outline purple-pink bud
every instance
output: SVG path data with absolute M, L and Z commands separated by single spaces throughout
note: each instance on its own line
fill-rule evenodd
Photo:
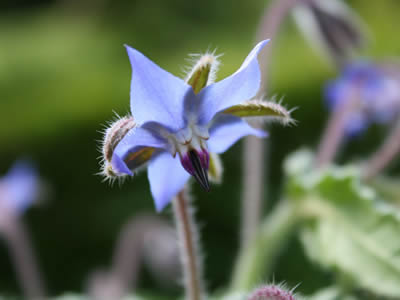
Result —
M 248 300 L 296 300 L 296 299 L 291 291 L 287 291 L 280 286 L 278 285 L 267 285 L 257 288 L 248 298 Z

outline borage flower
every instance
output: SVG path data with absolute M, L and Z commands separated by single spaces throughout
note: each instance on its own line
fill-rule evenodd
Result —
M 265 117 L 280 120 L 285 123 L 291 123 L 289 112 L 276 103 L 253 100 L 249 101 L 258 91 L 260 83 L 260 73 L 257 56 L 268 41 L 265 40 L 256 45 L 236 72 L 218 83 L 212 83 L 218 63 L 218 57 L 212 54 L 206 54 L 199 59 L 185 80 L 180 79 L 162 69 L 138 51 L 126 45 L 132 68 L 131 92 L 130 94 L 132 115 L 116 121 L 106 132 L 103 149 L 104 160 L 103 175 L 115 177 L 129 175 L 148 162 L 148 176 L 157 211 L 162 210 L 181 189 L 192 175 L 206 191 L 210 190 L 208 172 L 217 169 L 218 159 L 215 153 L 223 153 L 238 140 L 247 135 L 254 135 L 258 137 L 267 137 L 266 132 L 251 127 L 242 117 Z
M 351 101 L 355 102 L 345 126 L 346 135 L 352 136 L 357 135 L 369 127 L 372 123 L 385 124 L 392 122 L 399 116 L 400 110 L 400 71 L 395 67 L 376 64 L 366 61 L 356 61 L 346 66 L 340 76 L 336 79 L 328 83 L 325 90 L 325 94 L 328 106 L 333 110 L 339 109 L 346 102 Z
M 0 210 L 17 216 L 21 214 L 32 205 L 37 198 L 38 198 L 40 187 L 39 179 L 35 169 L 29 161 L 21 161 L 16 162 L 12 167 L 7 174 L 0 178 Z

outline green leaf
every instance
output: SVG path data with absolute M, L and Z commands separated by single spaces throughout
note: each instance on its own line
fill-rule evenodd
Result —
M 312 171 L 310 163 L 312 155 L 303 151 L 292 156 L 286 163 L 286 171 L 290 178 L 288 186 L 288 193 L 297 203 L 301 203 L 300 208 L 306 222 L 301 231 L 301 237 L 307 255 L 313 260 L 328 270 L 336 272 L 341 279 L 346 278 L 340 282 L 353 287 L 360 287 L 379 295 L 390 297 L 400 297 L 400 221 L 398 209 L 387 204 L 378 199 L 374 190 L 360 182 L 359 170 L 354 167 L 333 167 L 319 171 Z
M 339 287 L 335 286 L 331 286 L 333 287 L 326 288 L 316 292 L 316 293 L 306 298 L 309 300 L 356 300 L 358 299 L 353 296 L 349 295 L 344 295 Z
M 377 176 L 372 179 L 373 180 L 368 181 L 368 182 L 378 193 L 379 194 L 394 205 L 396 206 L 400 206 L 400 178 L 396 178 L 385 176 Z

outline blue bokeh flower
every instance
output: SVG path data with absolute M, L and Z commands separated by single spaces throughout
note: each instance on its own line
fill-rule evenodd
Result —
M 253 128 L 241 118 L 226 111 L 230 108 L 256 96 L 260 83 L 260 72 L 257 58 L 258 54 L 268 41 L 261 41 L 249 54 L 241 66 L 235 73 L 221 81 L 206 86 L 196 93 L 191 85 L 162 69 L 138 51 L 126 45 L 126 47 L 132 67 L 132 75 L 130 101 L 132 115 L 135 125 L 130 127 L 128 133 L 119 136 L 113 143 L 111 163 L 113 173 L 132 175 L 138 165 L 138 157 L 140 162 L 148 161 L 148 176 L 153 197 L 158 211 L 162 210 L 183 187 L 191 175 L 207 190 L 209 189 L 207 170 L 209 166 L 209 152 L 223 153 L 238 140 L 247 135 L 253 135 L 264 138 L 267 134 L 261 130 Z M 126 121 L 117 122 L 117 128 L 121 128 Z
M 32 205 L 37 198 L 39 193 L 39 179 L 35 169 L 30 162 L 21 160 L 16 162 L 11 168 L 7 174 L 0 178 L 0 206 L 7 211 L 17 215 L 21 214 Z
M 338 78 L 328 83 L 325 89 L 325 96 L 328 107 L 332 110 L 339 109 L 346 101 L 355 101 L 351 113 L 347 121 L 345 128 L 347 136 L 354 136 L 359 134 L 366 129 L 373 123 L 384 124 L 391 122 L 399 115 L 400 109 L 400 86 L 399 75 L 383 66 L 364 61 L 359 61 L 351 64 L 346 67 Z

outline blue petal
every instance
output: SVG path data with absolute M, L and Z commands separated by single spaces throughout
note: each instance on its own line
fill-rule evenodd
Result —
M 151 191 L 155 202 L 156 210 L 159 212 L 181 191 L 191 175 L 182 167 L 179 156 L 173 157 L 169 152 L 162 152 L 151 161 L 148 168 L 148 175 Z
M 5 190 L 5 199 L 7 205 L 15 212 L 19 214 L 24 212 L 28 208 L 32 205 L 33 202 L 37 199 L 39 191 L 39 181 L 38 176 L 34 167 L 27 161 L 18 161 L 11 169 L 8 174 L 4 176 L 0 184 L 4 184 Z
M 199 94 L 200 105 L 198 115 L 199 124 L 203 125 L 208 123 L 213 118 L 215 114 L 229 107 L 243 102 L 255 96 L 260 86 L 261 75 L 257 58 L 258 54 L 267 43 L 270 40 L 265 40 L 256 45 L 247 57 L 240 68 L 235 73 L 221 81 L 210 85 L 203 89 Z
M 112 167 L 116 172 L 130 175 L 134 175 L 125 163 L 124 159 L 128 154 L 133 152 L 137 149 L 143 147 L 151 147 L 165 149 L 167 148 L 167 141 L 160 136 L 148 129 L 142 126 L 142 127 L 135 128 L 131 129 L 128 133 L 118 144 L 114 150 L 112 160 Z
M 266 132 L 262 130 L 253 128 L 246 122 L 240 118 L 234 116 L 221 114 L 216 117 L 210 129 L 210 137 L 207 142 L 210 152 L 221 153 L 225 152 L 229 148 L 236 142 L 241 138 L 248 135 L 253 135 L 261 138 L 269 136 Z
M 162 69 L 138 51 L 126 45 L 126 47 L 132 67 L 132 75 L 130 97 L 131 101 L 131 111 L 137 123 L 142 124 L 146 122 L 153 121 L 158 122 L 176 131 L 184 127 L 185 123 L 183 111 L 184 103 L 193 97 L 195 97 L 192 88 L 182 80 L 166 71 Z

